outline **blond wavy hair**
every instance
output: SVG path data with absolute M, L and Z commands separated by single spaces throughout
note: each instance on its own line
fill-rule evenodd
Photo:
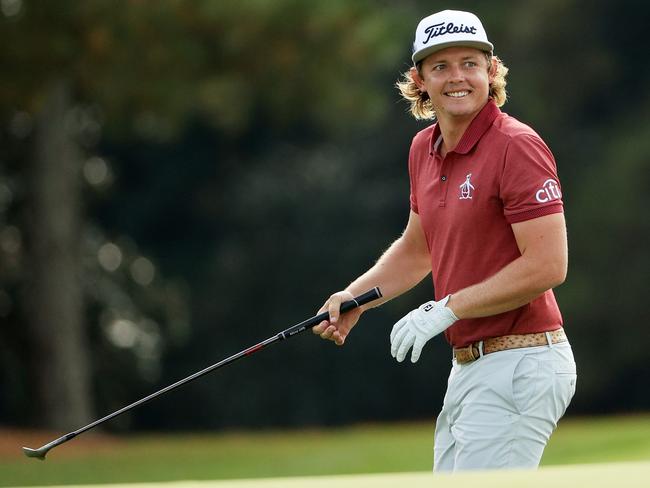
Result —
M 403 97 L 410 105 L 409 110 L 414 117 L 419 120 L 426 120 L 435 119 L 436 115 L 429 96 L 426 92 L 422 93 L 413 79 L 410 70 L 404 72 L 401 79 L 395 85 L 398 89 Z M 495 80 L 490 84 L 489 91 L 489 97 L 494 100 L 497 106 L 500 107 L 504 105 L 507 99 L 506 84 L 506 76 L 509 70 L 504 64 L 501 59 L 488 52 L 484 52 L 486 58 L 488 62 L 488 70 L 491 69 L 491 59 L 493 58 L 497 61 Z M 422 77 L 421 68 L 421 61 L 415 65 L 418 72 Z

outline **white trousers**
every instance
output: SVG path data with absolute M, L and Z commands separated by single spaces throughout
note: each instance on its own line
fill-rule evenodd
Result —
M 575 393 L 576 381 L 576 368 L 570 343 L 564 342 L 558 344 L 507 350 L 485 355 L 468 364 L 460 365 L 453 361 L 442 410 L 437 419 L 434 442 L 434 472 L 485 469 L 536 468 L 539 464 L 544 448 Z

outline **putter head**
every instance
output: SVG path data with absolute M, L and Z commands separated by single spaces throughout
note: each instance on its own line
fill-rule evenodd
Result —
M 24 454 L 28 457 L 32 458 L 36 458 L 42 461 L 44 461 L 47 453 L 49 449 L 44 449 L 43 447 L 38 449 L 33 449 L 26 447 L 22 447 Z

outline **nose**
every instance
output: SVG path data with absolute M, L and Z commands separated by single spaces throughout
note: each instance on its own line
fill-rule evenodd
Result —
M 448 72 L 449 73 L 449 77 L 448 81 L 452 83 L 460 82 L 464 81 L 464 75 L 460 65 L 452 64 Z

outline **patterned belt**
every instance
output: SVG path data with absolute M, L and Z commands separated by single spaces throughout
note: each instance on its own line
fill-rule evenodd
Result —
M 546 333 L 536 333 L 516 335 L 509 335 L 486 339 L 483 342 L 482 350 L 484 355 L 500 351 L 512 349 L 548 345 L 548 341 Z M 480 358 L 479 342 L 475 342 L 466 347 L 453 349 L 453 354 L 458 364 L 466 364 Z M 568 341 L 563 328 L 548 332 L 552 344 Z

